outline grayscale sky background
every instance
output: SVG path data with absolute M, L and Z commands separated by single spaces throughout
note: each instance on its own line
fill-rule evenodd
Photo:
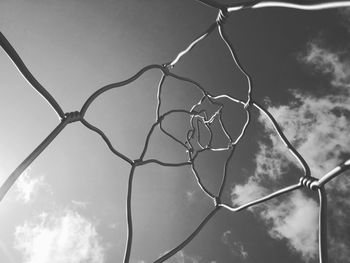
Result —
M 192 0 L 127 0 L 0 0 L 0 30 L 12 44 L 33 74 L 59 103 L 65 112 L 78 110 L 93 92 L 104 85 L 129 78 L 144 66 L 169 62 L 216 19 L 216 11 Z M 254 99 L 268 108 L 283 128 L 287 136 L 310 164 L 313 176 L 319 177 L 349 156 L 350 96 L 350 11 L 345 8 L 314 12 L 277 8 L 233 12 L 224 26 L 244 67 L 253 79 Z M 17 263 L 78 263 L 82 262 L 101 263 L 122 262 L 126 238 L 125 204 L 129 165 L 112 154 L 99 136 L 77 122 L 68 126 L 33 163 L 0 204 L 0 262 Z M 176 263 L 224 263 L 228 262 L 277 263 L 318 262 L 317 240 L 318 200 L 316 193 L 303 189 L 238 213 L 222 210 L 216 214 L 194 240 L 169 261 Z M 136 169 L 132 201 L 134 224 L 134 239 L 131 258 L 132 263 L 149 263 L 184 240 L 213 208 L 212 202 L 201 192 L 189 167 L 173 168 L 150 164 Z M 302 171 L 274 134 L 269 123 L 254 109 L 251 123 L 228 168 L 229 173 L 223 200 L 230 205 L 242 204 L 298 181 Z M 0 135 L 0 183 L 4 181 L 17 166 L 60 122 L 54 112 L 20 75 L 4 52 L 0 52 L 0 109 L 2 113 Z M 157 85 L 162 73 L 152 69 L 133 83 L 100 96 L 87 111 L 86 119 L 104 131 L 118 150 L 133 159 L 138 158 L 147 133 L 155 119 Z M 216 31 L 177 64 L 173 72 L 196 80 L 207 90 L 216 95 L 225 93 L 245 100 L 247 92 L 247 82 L 234 64 L 226 47 Z M 329 202 L 329 246 L 330 262 L 349 262 L 350 254 L 350 178 L 348 172 L 326 186 Z M 164 86 L 162 112 L 176 108 L 189 109 L 200 97 L 191 85 L 170 79 Z M 226 154 L 210 152 L 198 158 L 198 170 L 206 186 L 217 192 Z M 185 151 L 156 130 L 151 139 L 148 157 L 175 162 L 188 160 Z M 241 107 L 225 101 L 223 119 L 233 137 L 237 136 L 246 116 Z M 165 120 L 165 126 L 180 138 L 184 138 L 189 120 L 177 115 Z

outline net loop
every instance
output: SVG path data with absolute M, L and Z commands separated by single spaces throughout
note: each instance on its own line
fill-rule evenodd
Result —
M 315 178 L 310 176 L 305 176 L 300 178 L 300 184 L 307 188 L 309 188 L 311 190 L 315 191 L 317 190 L 317 186 L 313 183 L 318 181 L 319 180 Z
M 75 111 L 73 112 L 65 113 L 64 117 L 63 121 L 64 120 L 68 123 L 72 123 L 74 122 L 81 121 L 82 117 L 81 113 L 79 111 Z

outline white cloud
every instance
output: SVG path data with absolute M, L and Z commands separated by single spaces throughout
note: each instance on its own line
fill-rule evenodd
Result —
M 35 177 L 29 173 L 30 169 L 27 169 L 17 180 L 15 185 L 15 189 L 17 193 L 17 199 L 20 200 L 25 203 L 29 203 L 37 194 L 39 191 L 44 189 L 47 190 L 49 189 L 49 185 L 44 181 L 44 177 L 43 175 Z
M 237 258 L 243 259 L 243 260 L 247 258 L 248 257 L 248 253 L 242 243 L 236 240 L 232 237 L 232 233 L 229 229 L 222 234 L 221 240 L 229 249 L 232 255 L 233 255 Z
M 340 52 L 332 51 L 328 49 L 321 47 L 318 43 L 312 42 L 309 45 L 309 49 L 304 57 L 301 59 L 306 63 L 313 66 L 315 69 L 331 76 L 331 83 L 334 87 L 338 87 L 342 88 L 346 87 L 350 87 L 349 79 L 350 75 L 350 65 L 348 60 L 342 58 L 342 54 L 345 52 Z
M 284 131 L 287 137 L 307 161 L 311 169 L 313 176 L 318 178 L 344 160 L 342 159 L 342 155 L 349 152 L 350 146 L 350 138 L 348 134 L 350 131 L 350 120 L 347 114 L 350 114 L 350 99 L 341 95 L 328 95 L 321 98 L 312 97 L 309 95 L 305 95 L 298 93 L 294 93 L 294 104 L 286 106 L 270 107 L 269 110 L 275 117 L 281 126 L 284 127 Z M 270 159 L 274 159 L 278 158 L 283 161 L 287 159 L 291 162 L 295 163 L 295 159 L 290 154 L 282 156 L 281 152 L 286 148 L 281 144 L 277 144 L 275 132 L 270 132 L 271 147 L 275 153 L 271 154 Z M 257 171 L 260 166 L 266 165 L 257 159 Z M 267 125 L 266 119 L 260 118 L 261 122 Z M 275 163 L 277 161 L 271 160 Z
M 15 248 L 21 252 L 25 263 L 81 263 L 85 262 L 94 263 L 104 263 L 104 249 L 99 236 L 96 230 L 96 226 L 86 218 L 71 210 L 66 210 L 60 215 L 49 215 L 46 213 L 42 213 L 35 222 L 26 222 L 22 225 L 16 227 L 15 234 Z
M 266 203 L 266 208 L 262 210 L 260 215 L 269 226 L 269 233 L 273 238 L 280 239 L 286 239 L 290 248 L 300 253 L 305 260 L 309 260 L 313 258 L 317 255 L 317 249 L 318 217 L 318 204 L 312 199 L 308 198 L 299 191 L 292 193 L 288 199 L 276 205 L 272 205 L 271 203 Z
M 300 60 L 318 72 L 329 75 L 330 79 L 329 90 L 322 95 L 320 93 L 316 96 L 302 92 L 293 91 L 291 94 L 294 100 L 289 105 L 271 106 L 268 109 L 275 118 L 282 128 L 286 136 L 308 162 L 313 176 L 319 178 L 343 161 L 345 157 L 349 158 L 350 144 L 350 63 L 341 52 L 333 52 L 320 46 L 315 42 L 309 45 L 308 53 Z M 286 239 L 291 249 L 299 253 L 306 261 L 317 255 L 317 217 L 318 203 L 298 192 L 294 192 L 282 202 L 269 202 L 251 210 L 265 221 L 269 228 L 269 233 L 273 238 Z M 262 184 L 267 181 L 274 187 L 280 182 L 290 166 L 298 166 L 293 156 L 286 151 L 286 147 L 281 143 L 268 120 L 262 115 L 259 119 L 268 133 L 267 144 L 260 143 L 260 148 L 256 155 L 256 168 L 255 173 L 245 184 L 235 186 L 232 190 L 232 203 L 237 204 L 243 204 L 265 194 L 267 190 Z M 350 228 L 348 217 L 343 214 L 350 210 L 349 192 L 350 177 L 344 175 L 327 184 L 328 199 L 338 205 L 335 210 L 331 205 L 328 212 L 336 218 L 336 224 L 331 224 L 329 228 L 331 246 L 330 250 L 341 262 L 350 248 L 350 241 L 348 237 L 335 234 Z
M 286 135 L 292 143 L 308 162 L 310 166 L 313 176 L 318 178 L 344 160 L 344 155 L 350 153 L 350 137 L 348 136 L 350 129 L 350 61 L 340 59 L 340 55 L 336 53 L 320 47 L 313 42 L 303 61 L 320 71 L 331 74 L 331 90 L 326 94 L 322 96 L 313 96 L 309 94 L 298 92 L 293 93 L 294 100 L 292 104 L 275 107 L 269 107 L 269 110 L 283 128 Z M 271 147 L 281 153 L 284 146 L 278 146 L 275 140 L 275 135 L 267 125 L 266 119 L 261 118 L 260 120 L 270 132 Z M 279 156 L 274 154 L 271 157 L 275 158 Z M 287 158 L 291 159 L 291 154 Z
M 232 202 L 236 205 L 242 205 L 259 198 L 265 195 L 267 191 L 267 189 L 266 189 L 260 185 L 259 184 L 256 177 L 251 177 L 246 184 L 233 186 L 234 187 L 231 192 Z
M 260 179 L 261 175 L 266 175 L 270 178 L 275 180 L 281 178 L 281 175 L 287 171 L 289 166 L 288 162 L 285 161 L 287 155 L 286 150 L 281 144 L 278 140 L 277 136 L 270 136 L 270 140 L 275 147 L 271 147 L 260 143 L 258 153 L 255 158 L 257 164 L 255 174 L 260 176 L 256 176 L 256 179 Z

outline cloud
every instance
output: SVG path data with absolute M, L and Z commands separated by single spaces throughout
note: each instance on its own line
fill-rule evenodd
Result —
M 350 114 L 350 101 L 342 95 L 330 95 L 319 98 L 294 92 L 294 104 L 286 106 L 270 107 L 269 110 L 275 117 L 283 128 L 287 137 L 307 161 L 310 166 L 313 176 L 318 178 L 339 164 L 343 160 L 342 156 L 349 153 L 350 145 L 350 137 L 347 136 L 350 130 L 350 120 L 348 115 Z M 271 146 L 277 154 L 271 154 L 270 158 L 280 158 L 282 150 L 286 148 L 281 144 L 277 144 L 275 141 L 276 134 L 270 133 Z M 282 156 L 282 160 L 288 159 L 292 163 L 295 159 L 290 154 Z M 257 169 L 264 165 L 257 160 Z M 260 118 L 261 122 L 268 125 L 265 119 Z
M 229 229 L 222 234 L 221 240 L 229 249 L 232 255 L 236 257 L 244 260 L 245 259 L 248 257 L 248 253 L 242 243 L 236 240 L 232 237 L 232 233 Z
M 302 258 L 308 261 L 316 256 L 318 251 L 317 243 L 318 223 L 318 204 L 312 199 L 307 197 L 299 191 L 292 193 L 290 197 L 276 205 L 270 203 L 266 203 L 266 208 L 262 210 L 260 215 L 269 226 L 269 233 L 271 237 L 278 239 L 285 239 L 291 249 L 301 253 Z
M 255 177 L 251 177 L 246 184 L 234 186 L 231 192 L 232 202 L 236 205 L 242 205 L 247 203 L 260 197 L 265 195 L 267 191 L 267 189 L 266 189 L 260 185 L 257 178 Z
M 326 74 L 330 75 L 331 79 L 331 84 L 335 87 L 340 87 L 341 89 L 350 87 L 350 65 L 349 61 L 344 58 L 345 54 L 344 52 L 339 52 L 328 49 L 320 46 L 320 44 L 316 42 L 310 42 L 306 55 L 300 57 L 302 62 L 312 66 L 315 70 L 320 72 Z
M 342 162 L 350 156 L 350 60 L 341 52 L 337 52 L 323 47 L 316 41 L 309 44 L 307 51 L 299 60 L 315 72 L 329 77 L 329 90 L 321 91 L 316 95 L 300 91 L 291 91 L 292 101 L 286 105 L 272 106 L 268 107 L 269 112 L 276 118 L 286 136 L 308 162 L 313 176 L 319 178 Z M 317 256 L 317 215 L 318 205 L 314 200 L 309 198 L 297 191 L 287 196 L 286 200 L 265 203 L 260 206 L 250 209 L 266 223 L 270 236 L 277 239 L 285 239 L 292 250 L 298 252 L 306 261 Z M 291 167 L 300 167 L 292 155 L 287 152 L 285 147 L 280 141 L 266 117 L 261 114 L 259 121 L 264 127 L 267 132 L 267 137 L 260 141 L 259 150 L 256 155 L 256 167 L 254 175 L 248 179 L 245 184 L 234 186 L 231 195 L 233 204 L 242 204 L 267 193 L 266 182 L 274 188 L 279 182 L 283 182 L 283 176 L 287 174 Z M 350 229 L 350 224 L 348 220 L 350 205 L 349 193 L 350 189 L 350 177 L 343 175 L 327 184 L 328 200 L 336 206 L 329 205 L 329 220 L 335 220 L 329 226 L 330 252 L 341 262 L 345 259 L 350 247 L 350 239 L 345 235 L 338 234 Z
M 295 100 L 288 105 L 273 107 L 269 107 L 269 111 L 273 114 L 279 123 L 284 129 L 286 135 L 308 162 L 314 177 L 320 177 L 325 173 L 336 166 L 344 160 L 344 156 L 350 154 L 350 137 L 348 136 L 350 129 L 350 60 L 344 60 L 340 58 L 340 54 L 321 47 L 315 43 L 311 43 L 307 53 L 302 61 L 313 68 L 323 73 L 327 73 L 331 74 L 330 85 L 331 83 L 331 90 L 322 96 L 314 96 L 300 92 L 291 92 Z M 270 131 L 271 147 L 273 148 L 277 147 L 277 153 L 282 151 L 274 140 L 275 134 Z M 266 119 L 261 118 L 260 120 L 268 130 Z M 292 155 L 288 155 L 289 160 Z
M 25 203 L 29 203 L 37 194 L 40 190 L 47 190 L 49 189 L 49 185 L 44 181 L 44 176 L 35 177 L 29 173 L 30 169 L 27 169 L 17 180 L 15 185 L 15 189 L 17 193 L 17 200 L 19 200 Z
M 64 262 L 69 263 L 104 263 L 104 253 L 105 249 L 96 230 L 96 226 L 86 218 L 71 210 L 66 210 L 60 215 L 43 213 L 37 218 L 36 222 L 26 222 L 22 225 L 16 227 L 15 234 L 15 248 L 21 252 L 25 263 L 60 263 Z

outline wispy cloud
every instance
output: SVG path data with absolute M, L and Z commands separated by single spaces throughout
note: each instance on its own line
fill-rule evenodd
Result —
M 243 245 L 240 241 L 234 239 L 234 238 L 231 231 L 229 229 L 222 234 L 221 240 L 229 249 L 232 255 L 236 258 L 243 259 L 243 260 L 247 258 L 248 257 L 248 253 Z
M 291 91 L 293 101 L 287 105 L 271 106 L 268 109 L 279 123 L 287 137 L 307 161 L 314 177 L 320 178 L 328 171 L 350 156 L 350 60 L 345 57 L 342 52 L 337 52 L 320 46 L 319 41 L 309 43 L 307 51 L 298 58 L 315 72 L 329 77 L 329 90 L 321 94 L 313 95 L 305 92 L 297 91 Z M 306 260 L 317 256 L 317 216 L 318 204 L 312 199 L 307 197 L 299 192 L 292 192 L 284 201 L 264 203 L 259 209 L 251 209 L 254 213 L 264 220 L 268 227 L 268 231 L 272 238 L 286 239 L 291 249 L 297 252 Z M 260 148 L 256 155 L 256 168 L 255 173 L 245 184 L 236 186 L 232 190 L 232 203 L 241 204 L 263 195 L 267 192 L 263 182 L 267 180 L 272 185 L 277 185 L 288 171 L 290 166 L 297 166 L 295 159 L 286 152 L 286 148 L 281 143 L 265 117 L 261 116 L 259 120 L 264 126 L 267 133 L 267 143 L 260 143 Z M 350 224 L 341 211 L 350 211 L 350 200 L 343 196 L 350 191 L 350 178 L 344 175 L 328 184 L 327 190 L 330 201 L 336 203 L 339 209 L 330 207 L 329 213 L 336 218 L 336 224 L 330 224 L 330 232 L 331 251 L 341 262 L 350 249 L 350 242 L 349 238 L 338 233 L 350 228 Z
M 338 87 L 342 89 L 350 87 L 350 82 L 349 84 L 350 76 L 350 62 L 345 58 L 346 53 L 342 51 L 334 51 L 328 48 L 321 47 L 317 41 L 309 42 L 309 46 L 307 52 L 304 56 L 300 56 L 301 60 L 309 65 L 313 66 L 314 70 L 318 71 L 325 74 L 329 75 L 331 79 L 331 83 L 334 87 Z
M 33 222 L 26 222 L 22 225 L 16 227 L 15 234 L 15 248 L 21 252 L 25 263 L 63 263 L 61 262 L 78 263 L 88 262 L 93 263 L 103 263 L 105 249 L 97 232 L 95 224 L 79 214 L 71 210 L 66 210 L 60 215 L 43 213 Z
M 341 161 L 343 155 L 348 153 L 350 144 L 350 139 L 348 135 L 350 120 L 348 115 L 350 112 L 350 100 L 342 95 L 328 95 L 321 98 L 314 97 L 298 93 L 294 93 L 294 101 L 292 105 L 275 107 L 270 107 L 269 111 L 273 114 L 284 129 L 286 135 L 302 154 L 309 164 L 314 177 L 321 177 L 324 173 L 333 168 Z M 275 134 L 271 132 L 270 137 L 272 143 L 271 146 L 276 151 L 280 153 L 285 147 L 275 142 Z M 284 155 L 283 160 L 287 158 L 291 161 L 295 159 L 290 155 Z M 282 156 L 272 154 L 270 158 L 277 158 Z M 260 120 L 267 125 L 265 119 Z M 259 162 L 257 166 L 263 166 Z
M 20 176 L 15 185 L 15 189 L 17 193 L 17 199 L 25 203 L 29 203 L 37 195 L 40 190 L 48 190 L 50 189 L 49 185 L 45 182 L 44 177 L 43 175 L 39 176 L 35 176 L 30 173 L 30 169 L 28 169 Z
M 261 211 L 260 215 L 269 226 L 269 233 L 273 238 L 280 239 L 286 239 L 290 248 L 300 253 L 305 260 L 309 260 L 315 257 L 317 253 L 317 242 L 318 208 L 318 204 L 313 200 L 305 196 L 305 195 L 298 191 L 299 192 L 294 192 L 285 200 L 275 205 L 270 203 L 266 203 L 266 208 Z
M 231 192 L 232 202 L 236 205 L 243 205 L 264 195 L 267 193 L 267 189 L 263 187 L 259 184 L 259 178 L 257 177 L 251 177 L 245 184 L 239 185 L 234 186 Z

